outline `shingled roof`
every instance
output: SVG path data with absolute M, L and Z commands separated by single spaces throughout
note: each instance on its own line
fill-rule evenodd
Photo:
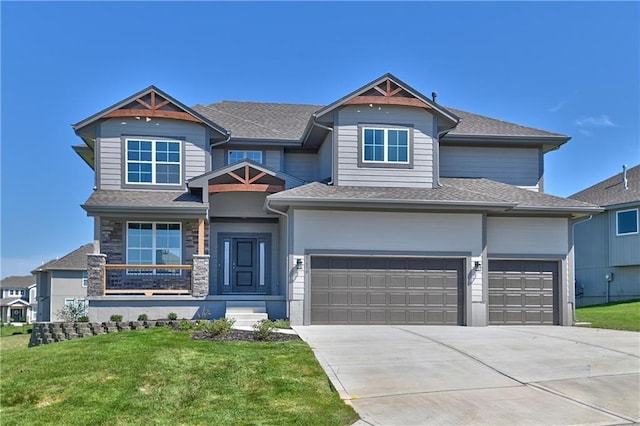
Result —
M 601 211 L 598 207 L 590 204 L 524 189 L 483 178 L 441 178 L 441 187 L 432 189 L 420 188 L 341 186 L 331 186 L 316 182 L 268 196 L 268 200 L 282 205 L 301 203 L 372 203 L 408 205 L 428 207 L 435 206 L 469 208 L 476 207 L 502 210 L 541 211 L 572 213 L 593 213 Z
M 234 138 L 239 139 L 290 140 L 300 140 L 312 114 L 323 107 L 319 105 L 292 104 L 225 101 L 208 105 L 196 105 L 192 109 L 202 115 L 231 131 Z
M 301 138 L 313 114 L 325 106 L 317 105 L 271 103 L 225 101 L 206 105 L 195 105 L 192 109 L 230 131 L 235 139 L 287 140 L 297 141 Z M 460 123 L 443 138 L 444 140 L 467 136 L 486 136 L 519 138 L 524 137 L 559 139 L 563 142 L 569 139 L 568 136 L 524 126 L 452 108 L 445 107 L 461 118 Z
M 114 209 L 118 211 L 131 211 L 144 210 L 149 208 L 153 208 L 155 213 L 164 210 L 168 212 L 182 213 L 204 213 L 207 207 L 203 204 L 199 195 L 193 193 L 180 191 L 132 191 L 108 190 L 96 190 L 82 206 L 88 213 L 107 212 Z
M 494 136 L 507 137 L 511 136 L 520 137 L 524 136 L 537 137 L 551 137 L 568 138 L 567 136 L 533 128 L 492 118 L 485 116 L 468 112 L 453 108 L 447 107 L 447 109 L 458 115 L 461 119 L 457 127 L 450 131 L 444 138 L 459 135 L 480 136 Z
M 54 259 L 49 261 L 32 271 L 33 273 L 42 271 L 59 270 L 87 270 L 87 255 L 93 253 L 93 244 L 89 243 L 84 245 L 62 257 L 58 259 Z
M 627 189 L 624 188 L 623 176 L 622 172 L 615 175 L 590 187 L 570 196 L 569 198 L 605 207 L 640 202 L 640 165 L 627 169 Z
M 0 288 L 18 288 L 25 289 L 36 283 L 34 276 L 12 276 L 4 278 L 0 282 Z

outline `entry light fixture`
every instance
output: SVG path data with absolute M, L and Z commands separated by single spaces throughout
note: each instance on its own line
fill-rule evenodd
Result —
M 474 265 L 475 270 L 480 271 L 481 269 L 481 261 L 476 261 L 475 260 Z
M 296 268 L 297 270 L 301 270 L 303 265 L 303 261 L 302 258 L 298 258 L 296 261 Z

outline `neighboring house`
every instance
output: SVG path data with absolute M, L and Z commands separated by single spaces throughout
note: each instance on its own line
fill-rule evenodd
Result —
M 3 279 L 0 283 L 0 294 L 1 292 L 0 309 L 1 320 L 3 324 L 13 323 L 32 323 L 35 319 L 35 312 L 34 308 L 35 298 L 35 280 L 33 276 L 12 276 Z
M 576 301 L 578 306 L 582 306 L 634 299 L 640 299 L 640 221 L 639 217 L 640 203 L 640 165 L 637 165 L 590 187 L 569 197 L 570 198 L 602 206 L 605 211 L 586 219 L 578 220 L 574 226 L 576 290 Z
M 60 258 L 52 260 L 33 270 L 37 286 L 38 300 L 38 307 L 36 320 L 40 322 L 61 321 L 65 320 L 60 314 L 66 305 L 86 301 L 88 281 L 87 274 L 87 255 L 93 252 L 93 244 L 87 244 Z
M 90 319 L 104 321 L 113 313 L 135 320 L 141 312 L 157 319 L 173 312 L 184 318 L 217 317 L 239 310 L 266 312 L 271 319 L 288 317 L 293 324 L 454 324 L 480 326 L 491 324 L 572 324 L 574 300 L 572 220 L 602 211 L 590 204 L 544 194 L 544 154 L 563 145 L 571 138 L 446 107 L 425 96 L 389 73 L 326 106 L 224 101 L 190 108 L 153 85 L 72 126 L 85 145 L 73 148 L 95 172 L 95 190 L 83 207 L 95 221 L 94 254 L 88 256 Z

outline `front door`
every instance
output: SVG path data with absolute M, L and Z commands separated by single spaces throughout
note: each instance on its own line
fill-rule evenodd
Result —
M 22 309 L 18 309 L 14 308 L 12 309 L 11 310 L 11 318 L 12 322 L 20 322 L 20 320 L 22 316 Z
M 258 272 L 257 249 L 257 238 L 232 238 L 232 248 L 231 283 L 233 292 L 248 293 L 253 293 L 257 291 L 257 276 Z

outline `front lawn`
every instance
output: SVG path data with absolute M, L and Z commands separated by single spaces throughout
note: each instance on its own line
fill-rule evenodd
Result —
M 15 326 L 11 325 L 3 325 L 0 329 L 0 337 L 4 337 L 8 336 L 31 333 L 33 326 L 32 324 L 28 325 Z
M 580 322 L 591 322 L 591 327 L 620 330 L 640 331 L 640 301 L 628 301 L 624 302 L 616 302 L 607 304 L 577 308 L 576 311 L 576 319 Z
M 328 380 L 309 347 L 303 341 L 275 342 L 216 342 L 191 340 L 189 333 L 172 331 L 166 327 L 98 336 L 29 348 L 14 349 L 2 352 L 0 395 L 0 416 L 3 425 L 24 424 L 279 424 L 349 425 L 358 418 L 352 408 L 344 404 L 331 388 Z

